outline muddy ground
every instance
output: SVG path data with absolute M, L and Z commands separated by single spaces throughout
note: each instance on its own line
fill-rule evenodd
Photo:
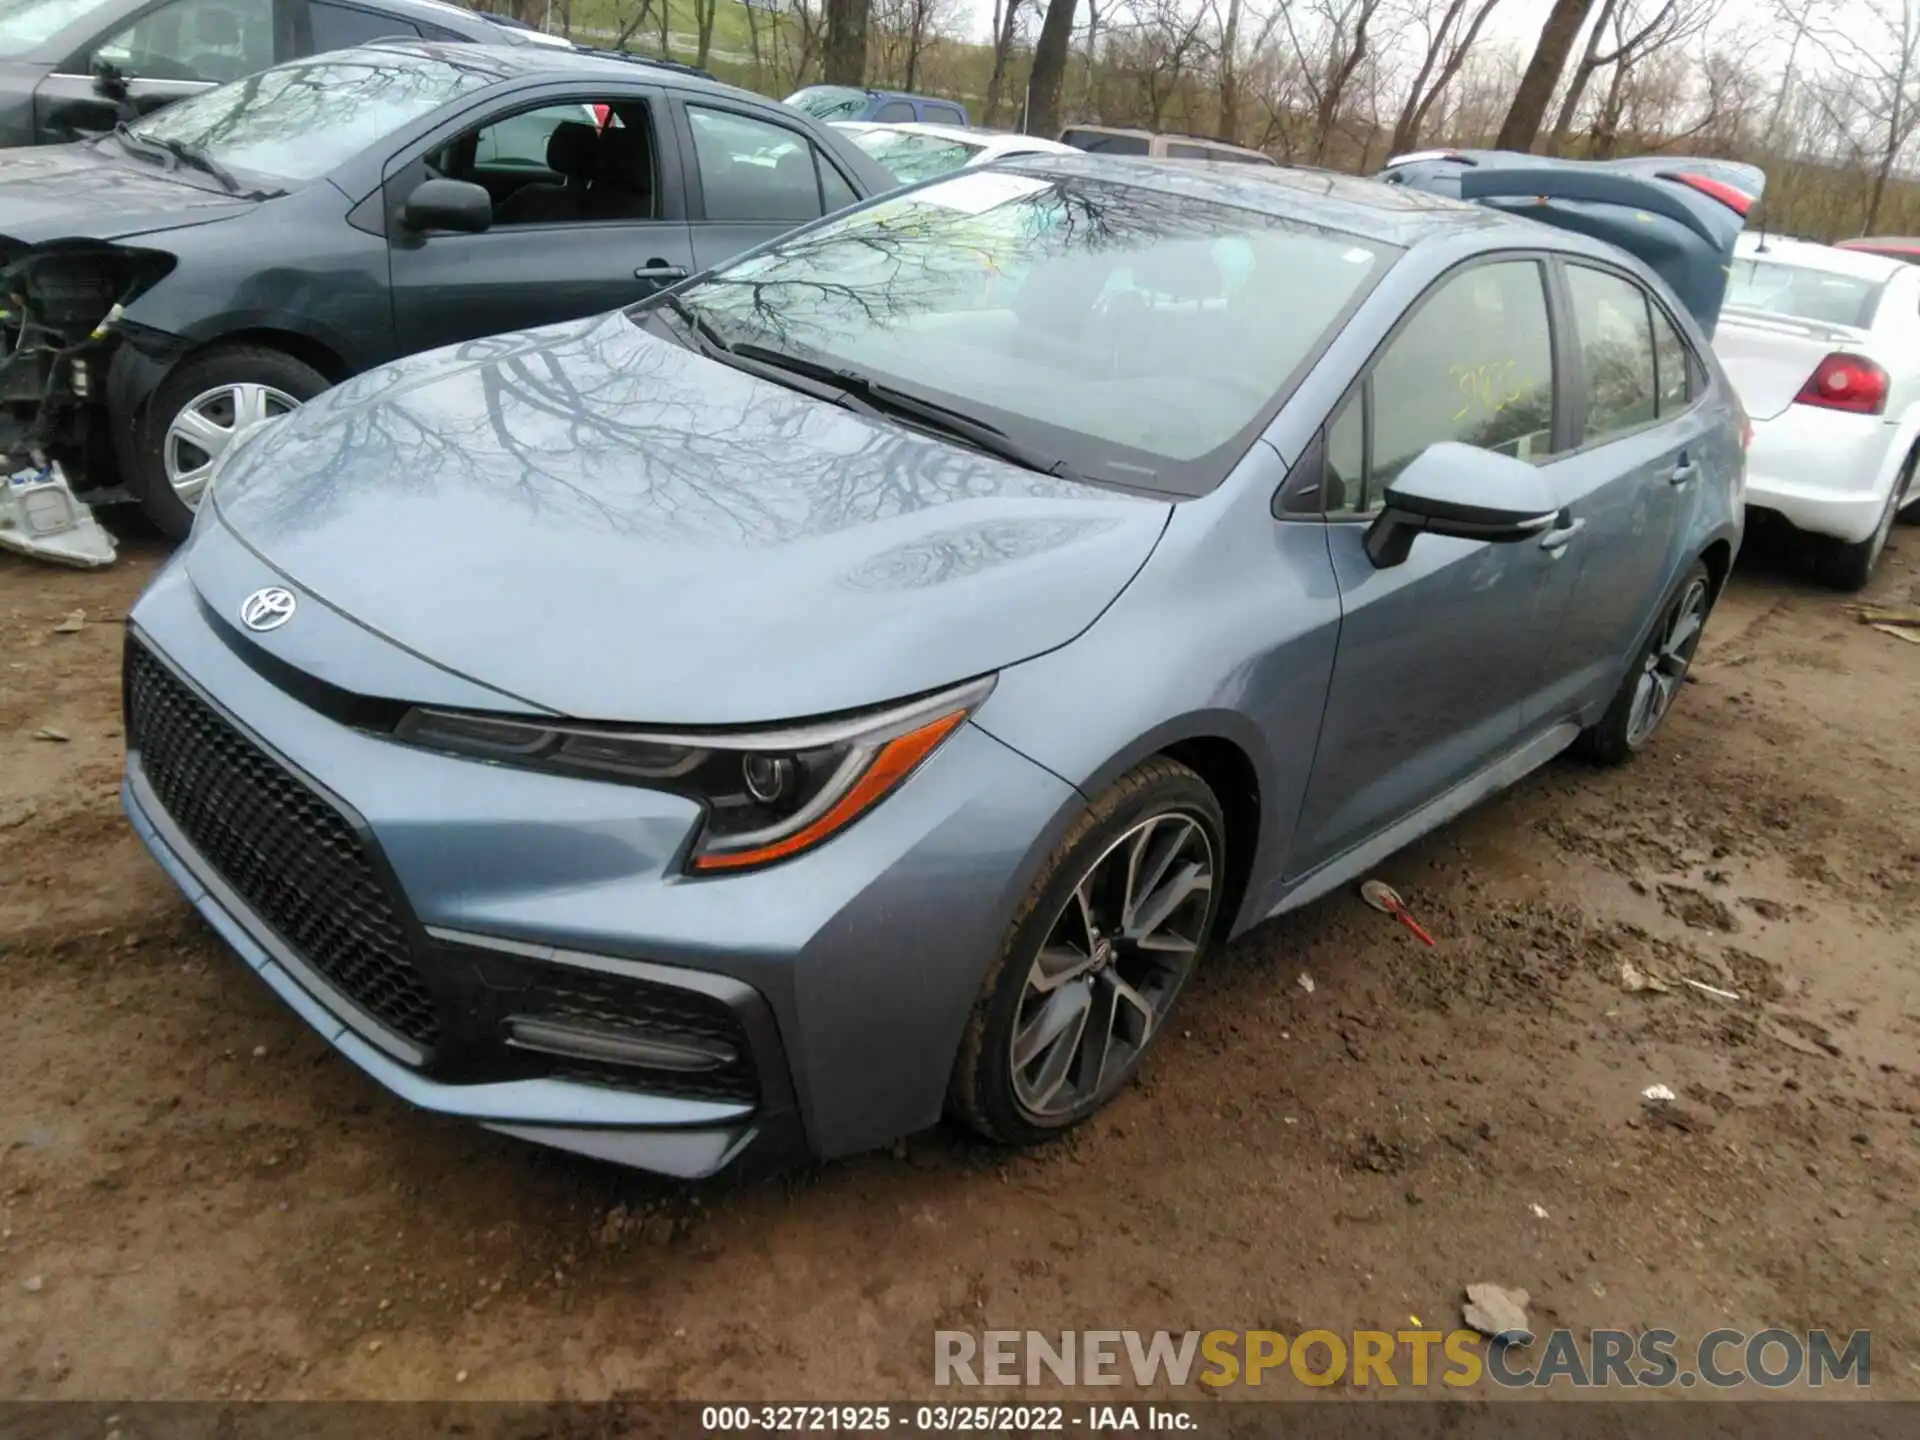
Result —
M 1249 935 L 1203 972 L 1142 1082 L 1084 1131 L 1046 1151 L 1007 1156 L 938 1129 L 895 1150 L 752 1185 L 676 1188 L 410 1112 L 335 1056 L 220 948 L 136 845 L 119 809 L 118 623 L 165 551 L 136 541 L 111 572 L 67 573 L 0 555 L 0 1392 L 9 1397 L 657 1396 L 827 1398 L 926 1395 L 933 1328 L 1383 1327 L 1456 1322 L 1462 1285 L 1488 1279 L 1531 1291 L 1536 1325 L 1872 1330 L 1875 1394 L 1920 1396 L 1915 1164 L 1920 1155 L 1920 980 L 1912 929 L 1920 900 L 1920 647 L 1863 627 L 1783 560 L 1743 559 L 1676 715 L 1641 762 L 1609 773 L 1563 761 L 1392 861 L 1384 871 L 1439 941 L 1433 951 L 1344 893 Z M 1920 529 L 1901 529 L 1871 597 L 1920 601 Z M 1669 994 L 1623 990 L 1622 961 L 1675 983 Z M 1639 1099 L 1657 1081 L 1682 1097 L 1663 1117 Z M 1729 1001 L 1678 984 L 1684 976 L 1739 994 Z

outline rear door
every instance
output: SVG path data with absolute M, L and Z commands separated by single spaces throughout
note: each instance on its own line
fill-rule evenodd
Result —
M 1556 494 L 1571 522 L 1566 554 L 1575 571 L 1574 593 L 1554 642 L 1537 720 L 1551 723 L 1612 691 L 1675 574 L 1710 457 L 1704 450 L 1713 419 L 1703 405 L 1704 368 L 1661 301 L 1624 269 L 1568 256 L 1559 264 L 1561 370 L 1568 378 L 1572 451 L 1553 468 Z
M 1598 162 L 1558 161 L 1505 152 L 1441 151 L 1395 158 L 1377 178 L 1488 205 L 1611 243 L 1635 256 L 1661 277 L 1711 338 L 1727 289 L 1728 269 L 1748 214 L 1764 193 L 1765 175 L 1755 167 L 1720 161 L 1657 157 Z
M 768 112 L 720 98 L 674 101 L 685 158 L 690 226 L 697 267 L 703 270 L 819 217 L 855 203 L 859 193 L 837 163 L 798 126 L 790 126 Z

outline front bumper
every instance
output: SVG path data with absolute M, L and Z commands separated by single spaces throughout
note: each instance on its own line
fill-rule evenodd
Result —
M 1072 789 L 973 726 L 963 726 L 894 796 L 818 851 L 763 871 L 709 880 L 680 876 L 676 860 L 698 812 L 679 797 L 430 755 L 329 717 L 290 693 L 306 675 L 217 617 L 176 559 L 134 610 L 128 640 L 227 727 L 317 801 L 337 812 L 360 838 L 394 914 L 389 922 L 364 890 L 330 902 L 365 924 L 397 926 L 436 1011 L 428 1023 L 389 995 L 345 995 L 295 942 L 307 921 L 264 914 L 246 897 L 248 848 L 190 839 L 181 794 L 151 776 L 131 722 L 125 805 L 145 844 L 198 909 L 257 973 L 340 1052 L 404 1100 L 508 1133 L 675 1176 L 701 1176 L 748 1158 L 776 1165 L 799 1150 L 826 1157 L 872 1147 L 937 1121 L 964 1022 L 1027 879 L 1080 807 Z M 661 1093 L 653 1076 L 575 1078 L 579 1067 L 546 1065 L 503 1042 L 502 1022 L 566 975 L 662 989 L 725 1007 L 754 1083 L 750 1093 Z M 350 647 L 385 645 L 337 615 L 323 631 L 318 612 L 306 638 L 327 637 L 335 684 L 347 671 L 407 684 L 389 647 L 386 670 Z M 228 746 L 201 768 L 214 777 L 239 774 Z M 306 898 L 336 895 L 316 879 Z
M 1854 415 L 1795 404 L 1771 420 L 1753 422 L 1754 436 L 1748 453 L 1747 506 L 1774 512 L 1800 530 L 1854 544 L 1874 533 L 1905 454 L 1897 444 L 1899 428 L 1881 417 Z

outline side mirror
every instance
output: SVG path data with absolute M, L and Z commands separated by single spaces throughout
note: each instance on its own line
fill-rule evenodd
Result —
M 401 222 L 409 230 L 420 233 L 437 230 L 472 234 L 487 231 L 493 222 L 493 204 L 489 192 L 481 186 L 470 182 L 439 178 L 424 180 L 409 195 L 403 206 Z
M 130 123 L 141 117 L 132 99 L 130 88 L 131 75 L 102 57 L 96 56 L 92 62 L 92 91 L 101 97 L 114 103 L 117 121 Z
M 1438 442 L 1421 452 L 1386 489 L 1383 508 L 1368 532 L 1365 549 L 1376 568 L 1388 568 L 1405 562 L 1415 537 L 1423 532 L 1494 543 L 1510 543 L 1541 535 L 1556 526 L 1560 511 L 1545 475 L 1530 463 L 1458 442 Z

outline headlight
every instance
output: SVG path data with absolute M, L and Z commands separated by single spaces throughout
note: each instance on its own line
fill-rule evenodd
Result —
M 690 870 L 707 873 L 760 866 L 810 850 L 846 827 L 900 785 L 990 693 L 994 681 L 989 677 L 923 699 L 839 720 L 752 731 L 654 732 L 562 723 L 550 724 L 426 708 L 411 709 L 396 726 L 395 735 L 410 744 L 469 757 L 672 791 L 699 800 L 706 808 L 705 820 L 689 861 Z

